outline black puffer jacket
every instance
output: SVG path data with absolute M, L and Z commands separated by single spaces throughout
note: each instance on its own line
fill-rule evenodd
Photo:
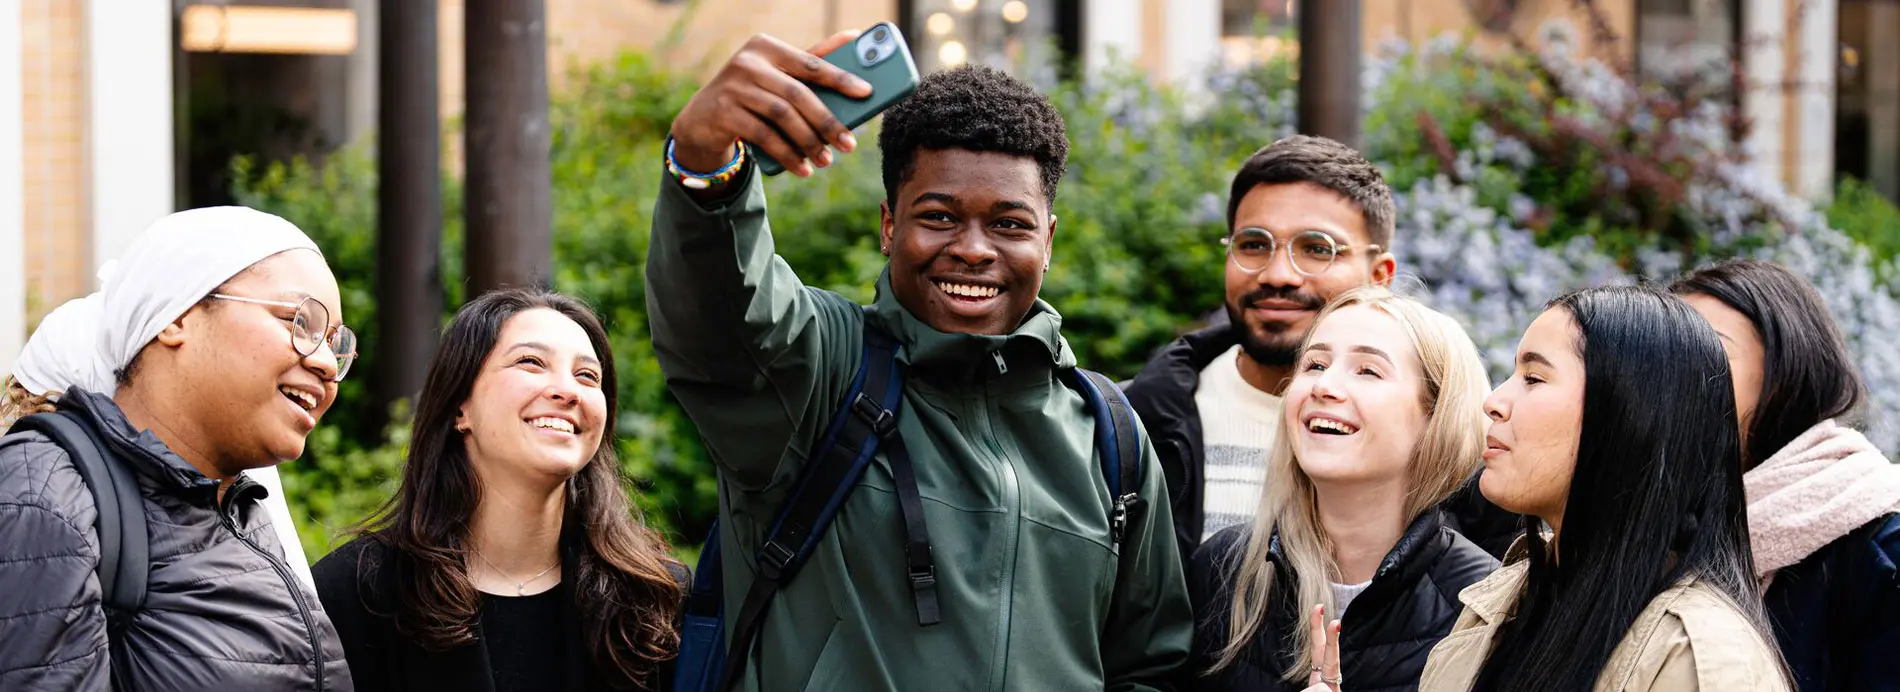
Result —
M 1184 335 L 1157 353 L 1136 377 L 1122 386 L 1130 403 L 1142 420 L 1165 473 L 1177 541 L 1184 559 L 1194 554 L 1204 533 L 1205 452 L 1201 416 L 1195 400 L 1200 374 L 1213 360 L 1240 342 L 1231 324 L 1224 322 Z M 1520 518 L 1487 501 L 1478 491 L 1478 474 L 1474 472 L 1460 490 L 1440 505 L 1454 530 L 1499 558 L 1521 532 Z
M 172 690 L 308 690 L 346 692 L 354 689 L 338 637 L 313 592 L 292 574 L 260 500 L 266 490 L 243 476 L 227 490 L 220 507 L 216 483 L 173 453 L 151 434 L 135 432 L 116 405 L 104 396 L 74 389 L 61 400 L 61 408 L 84 413 L 110 448 L 137 469 L 150 533 L 151 564 L 146 605 L 125 627 L 131 682 L 141 692 Z M 38 434 L 25 432 L 0 438 L 0 690 L 108 690 L 110 664 L 100 584 L 95 571 L 100 557 L 95 501 L 65 451 Z
M 1359 692 L 1415 691 L 1432 647 L 1450 632 L 1462 608 L 1457 594 L 1497 569 L 1499 562 L 1447 526 L 1440 511 L 1433 510 L 1417 518 L 1382 562 L 1371 584 L 1350 603 L 1341 626 L 1340 655 L 1344 689 Z M 1244 550 L 1249 525 L 1239 525 L 1214 534 L 1194 555 L 1189 568 L 1189 588 L 1196 615 L 1196 633 L 1191 660 L 1178 679 L 1180 689 L 1245 692 L 1297 691 L 1306 688 L 1305 677 L 1292 684 L 1281 676 L 1294 662 L 1285 638 L 1291 626 L 1305 626 L 1308 608 L 1293 603 L 1289 584 L 1277 579 L 1270 601 L 1271 616 L 1237 663 L 1210 676 L 1202 676 L 1214 663 L 1227 638 L 1232 594 L 1231 567 L 1238 551 Z M 1270 545 L 1269 561 L 1283 561 L 1277 538 Z

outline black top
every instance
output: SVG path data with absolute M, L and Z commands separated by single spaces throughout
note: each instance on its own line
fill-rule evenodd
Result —
M 399 597 L 400 576 L 414 567 L 399 552 L 370 537 L 358 537 L 329 554 L 312 567 L 316 591 L 339 632 L 357 692 L 440 690 L 479 692 L 526 689 L 560 692 L 591 692 L 605 689 L 583 643 L 571 585 L 529 598 L 504 599 L 485 595 L 475 642 L 444 651 L 427 650 L 397 627 L 393 617 Z M 563 533 L 562 575 L 578 575 L 576 539 Z M 493 627 L 492 617 L 507 619 L 508 625 Z M 521 685 L 513 688 L 504 676 L 511 677 Z
M 1205 453 L 1201 417 L 1195 399 L 1201 371 L 1240 341 L 1232 324 L 1224 321 L 1184 336 L 1157 352 L 1136 377 L 1122 385 L 1128 400 L 1140 418 L 1164 471 L 1180 555 L 1186 561 L 1201 545 L 1204 528 Z M 1520 518 L 1487 501 L 1479 491 L 1476 471 L 1455 494 L 1440 505 L 1451 528 L 1495 557 L 1499 557 L 1522 532 Z
M 1343 618 L 1340 648 L 1343 689 L 1359 692 L 1416 691 L 1428 653 L 1451 630 L 1463 608 L 1457 593 L 1496 570 L 1499 561 L 1448 527 L 1440 511 L 1421 514 L 1382 561 L 1369 587 L 1352 601 Z M 1268 604 L 1271 615 L 1235 664 L 1209 677 L 1200 676 L 1213 665 L 1228 636 L 1233 562 L 1244 548 L 1251 525 L 1243 524 L 1216 533 L 1195 554 L 1190 562 L 1188 584 L 1196 615 L 1196 633 L 1189 664 L 1181 669 L 1178 688 L 1211 691 L 1292 692 L 1305 688 L 1305 677 L 1292 684 L 1281 677 L 1294 660 L 1284 638 L 1290 627 L 1305 626 L 1306 607 L 1294 604 L 1287 581 L 1276 579 Z M 1276 535 L 1270 544 L 1268 561 L 1283 562 Z
M 568 643 L 566 630 L 562 625 L 562 604 L 570 589 L 564 583 L 542 593 L 519 597 L 484 594 L 480 620 L 496 692 L 535 692 L 564 687 L 563 654 Z

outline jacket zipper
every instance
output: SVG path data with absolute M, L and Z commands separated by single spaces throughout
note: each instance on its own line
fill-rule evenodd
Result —
M 992 666 L 992 690 L 1002 690 L 1007 676 L 1007 663 L 1013 613 L 1013 599 L 1020 538 L 1020 517 L 1022 510 L 1018 471 L 1012 460 L 1000 450 L 995 440 L 994 423 L 991 419 L 989 384 L 985 381 L 982 395 L 978 402 L 978 410 L 983 423 L 980 443 L 1000 465 L 1006 504 L 1011 508 L 1006 514 L 1004 575 L 1001 584 L 1002 598 L 999 612 L 998 633 Z M 999 352 L 996 358 L 1001 371 L 1002 359 Z
M 315 672 L 315 690 L 321 692 L 325 689 L 325 672 L 321 648 L 316 635 L 315 624 L 308 605 L 294 576 L 290 572 L 288 567 L 241 533 L 236 527 L 229 513 L 229 505 L 219 507 L 220 522 L 237 539 L 266 560 L 278 574 L 290 592 L 306 628 L 306 634 L 312 650 L 312 661 Z M 226 496 L 235 497 L 236 487 L 227 490 Z

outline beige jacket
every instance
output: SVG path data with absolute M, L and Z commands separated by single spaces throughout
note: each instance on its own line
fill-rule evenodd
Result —
M 1594 688 L 1598 692 L 1786 692 L 1790 689 L 1781 673 L 1777 653 L 1718 590 L 1690 578 L 1658 594 L 1639 615 L 1626 636 L 1613 651 Z M 1514 609 L 1526 583 L 1529 563 L 1521 560 L 1500 569 L 1459 594 L 1465 608 L 1450 634 L 1432 649 L 1420 683 L 1420 692 L 1467 692 L 1474 683 L 1500 626 Z

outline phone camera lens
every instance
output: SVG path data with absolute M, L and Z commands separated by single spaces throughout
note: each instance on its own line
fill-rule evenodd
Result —
M 879 59 L 879 51 L 875 48 L 870 48 L 865 55 L 865 60 L 868 62 L 873 62 Z
M 884 43 L 888 38 L 888 31 L 882 27 L 874 31 L 872 35 L 872 40 L 877 43 Z

